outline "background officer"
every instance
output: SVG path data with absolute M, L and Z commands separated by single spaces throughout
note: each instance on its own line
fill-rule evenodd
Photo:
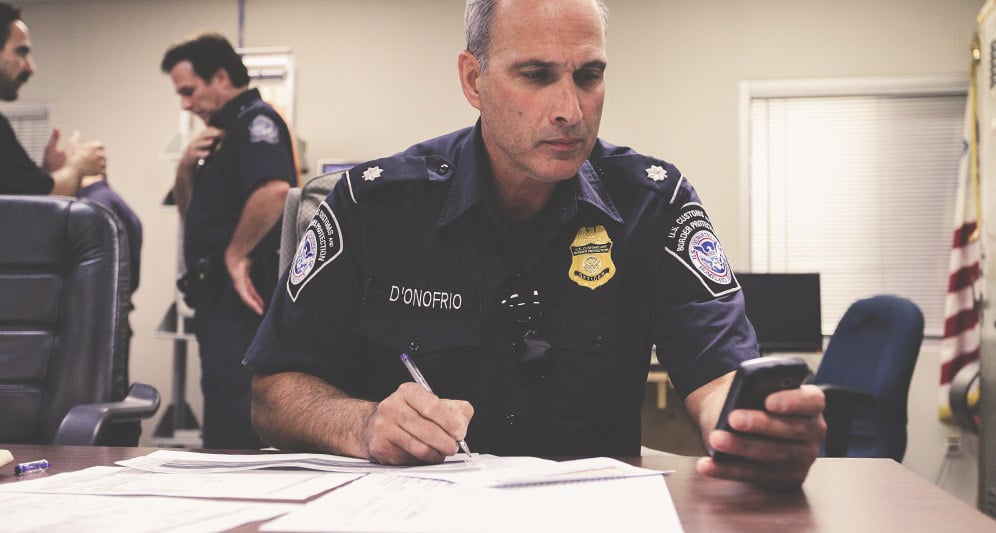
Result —
M 224 37 L 216 34 L 205 34 L 167 49 L 160 68 L 171 77 L 182 108 L 200 117 L 207 127 L 187 146 L 178 165 L 173 192 L 184 224 L 184 256 L 187 273 L 183 287 L 187 301 L 195 308 L 195 329 L 202 366 L 202 390 L 204 398 L 203 444 L 207 448 L 259 448 L 262 444 L 251 427 L 249 416 L 250 375 L 240 363 L 276 283 L 279 240 L 279 222 L 289 187 L 298 181 L 288 127 L 277 112 L 260 98 L 258 90 L 248 88 L 249 76 L 241 58 Z

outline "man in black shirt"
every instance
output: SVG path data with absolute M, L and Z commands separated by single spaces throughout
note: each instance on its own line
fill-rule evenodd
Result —
M 0 113 L 0 194 L 54 194 L 74 196 L 78 193 L 82 179 L 86 176 L 103 174 L 107 166 L 102 142 L 81 142 L 75 134 L 65 146 L 59 146 L 60 133 L 55 129 L 46 147 L 42 164 L 40 168 L 30 158 L 17 139 L 8 119 Z M 30 56 L 31 44 L 27 26 L 20 18 L 20 10 L 0 1 L 0 40 L 3 44 L 0 54 L 0 99 L 13 102 L 18 96 L 18 91 L 34 72 L 34 63 Z

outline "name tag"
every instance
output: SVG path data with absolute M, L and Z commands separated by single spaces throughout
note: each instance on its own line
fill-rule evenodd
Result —
M 382 282 L 371 279 L 368 283 L 365 299 L 369 302 L 389 305 L 414 310 L 419 310 L 454 313 L 477 313 L 480 308 L 480 296 L 478 292 L 449 288 L 427 287 L 416 286 L 400 282 Z

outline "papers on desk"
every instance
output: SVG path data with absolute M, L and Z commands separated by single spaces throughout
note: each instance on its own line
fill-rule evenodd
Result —
M 126 531 L 130 533 L 160 532 L 183 533 L 222 531 L 250 523 L 273 518 L 301 505 L 250 501 L 228 501 L 142 496 L 124 497 L 28 493 L 0 493 L 0 504 L 3 514 L 0 530 L 6 533 L 48 532 L 101 533 L 112 531 Z
M 323 496 L 261 526 L 259 530 L 269 532 L 352 532 L 356 533 L 389 532 L 478 532 L 551 531 L 592 532 L 625 531 L 629 533 L 682 531 L 663 476 L 628 477 L 576 483 L 535 485 L 506 489 L 471 487 L 434 480 L 382 474 L 371 474 Z
M 168 475 L 151 473 L 123 467 L 97 466 L 82 470 L 0 485 L 0 494 L 7 492 L 28 492 L 58 494 L 115 495 L 147 495 L 181 497 L 304 501 L 311 497 L 359 478 L 362 474 L 303 471 L 240 471 L 221 473 L 209 472 L 205 473 L 189 472 Z
M 268 469 L 303 469 L 356 474 L 387 473 L 394 475 L 439 480 L 465 485 L 485 487 L 499 487 L 625 477 L 654 476 L 661 475 L 660 471 L 640 468 L 612 459 L 603 457 L 560 462 L 532 457 L 503 457 L 474 454 L 474 463 L 466 461 L 463 455 L 451 456 L 439 465 L 411 466 L 397 466 L 377 464 L 365 460 L 326 454 L 291 454 L 233 455 L 164 450 L 158 450 L 149 455 L 117 462 L 118 465 L 151 472 L 196 475 L 208 473 L 237 472 Z
M 476 456 L 474 465 L 457 456 L 439 465 L 412 467 L 376 465 L 362 460 L 319 454 L 228 455 L 160 450 L 149 455 L 119 462 L 119 467 L 102 466 L 0 485 L 0 506 L 4 511 L 2 531 L 70 530 L 75 531 L 129 530 L 212 531 L 234 528 L 245 523 L 279 517 L 261 526 L 262 531 L 354 531 L 358 532 L 567 530 L 572 531 L 678 531 L 682 530 L 661 472 L 635 467 L 608 457 L 559 462 L 529 457 Z M 47 510 L 40 519 L 38 509 Z
M 200 473 L 282 468 L 292 468 L 347 473 L 395 472 L 401 469 L 428 472 L 444 472 L 473 470 L 479 468 L 474 464 L 466 460 L 466 456 L 457 455 L 449 457 L 442 464 L 409 467 L 377 464 L 361 459 L 325 454 L 297 453 L 280 454 L 232 455 L 179 451 L 162 449 L 145 456 L 116 462 L 116 464 L 145 471 L 165 473 L 196 472 Z

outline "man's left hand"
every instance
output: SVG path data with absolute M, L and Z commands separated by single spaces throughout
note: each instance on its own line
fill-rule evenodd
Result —
M 225 262 L 227 270 L 232 280 L 234 289 L 238 294 L 245 305 L 259 315 L 263 315 L 264 311 L 264 302 L 252 282 L 250 275 L 252 262 L 250 258 L 246 256 L 239 256 L 233 253 L 229 247 L 225 254 Z
M 765 411 L 739 409 L 732 412 L 729 417 L 730 425 L 737 433 L 720 430 L 710 431 L 707 444 L 717 451 L 739 457 L 735 460 L 717 461 L 710 457 L 699 459 L 696 470 L 701 474 L 715 477 L 752 482 L 773 489 L 791 489 L 800 487 L 819 452 L 819 446 L 826 433 L 826 425 L 822 415 L 825 405 L 825 398 L 822 390 L 813 385 L 804 385 L 799 389 L 781 391 L 769 395 L 765 402 Z

